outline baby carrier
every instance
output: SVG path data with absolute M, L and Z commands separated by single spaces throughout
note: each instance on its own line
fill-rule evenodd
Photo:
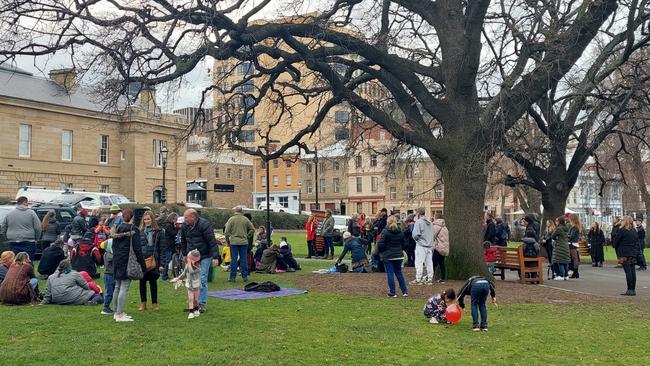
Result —
M 78 272 L 85 271 L 93 278 L 98 278 L 99 274 L 97 272 L 96 266 L 95 259 L 93 255 L 93 250 L 97 250 L 93 244 L 93 243 L 86 240 L 80 240 L 75 246 L 75 255 L 72 260 L 71 264 L 73 269 Z

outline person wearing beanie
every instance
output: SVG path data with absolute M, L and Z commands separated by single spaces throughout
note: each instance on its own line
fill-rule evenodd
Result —
M 65 257 L 63 249 L 64 243 L 61 239 L 57 239 L 48 247 L 44 249 L 40 259 L 38 267 L 38 271 L 43 277 L 43 279 L 47 279 L 47 277 L 53 274 L 57 269 L 58 265 Z
M 76 243 L 70 254 L 70 259 L 73 269 L 78 272 L 85 271 L 93 278 L 99 278 L 100 275 L 97 271 L 97 267 L 101 262 L 101 255 L 99 250 L 93 243 L 94 234 L 91 232 L 86 232 L 81 240 Z
M 15 254 L 11 251 L 3 251 L 0 257 L 0 284 L 2 284 L 7 272 L 15 257 Z
M 186 264 L 181 274 L 177 277 L 171 280 L 172 283 L 179 283 L 180 280 L 185 279 L 184 285 L 187 287 L 188 295 L 188 310 L 189 312 L 188 319 L 192 319 L 200 316 L 199 305 L 199 296 L 201 285 L 201 269 L 200 267 L 201 253 L 196 249 L 190 251 L 186 257 Z
M 88 231 L 88 223 L 86 219 L 88 212 L 86 208 L 81 208 L 78 212 L 77 216 L 73 219 L 70 234 L 70 238 L 76 241 L 82 238 L 84 234 Z

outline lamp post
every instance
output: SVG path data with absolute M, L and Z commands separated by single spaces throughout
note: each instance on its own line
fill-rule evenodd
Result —
M 319 164 L 318 155 L 318 150 L 319 149 L 315 148 L 315 202 L 316 210 L 320 210 L 319 201 L 319 186 L 318 169 Z
M 160 200 L 162 204 L 166 204 L 166 177 L 167 159 L 168 151 L 167 147 L 163 145 L 160 150 L 160 156 L 162 163 L 163 174 L 162 175 L 162 187 L 161 198 Z
M 301 215 L 301 191 L 302 183 L 300 180 L 298 183 L 299 192 L 298 193 L 298 214 Z
M 265 155 L 261 158 L 265 161 L 266 169 L 266 228 L 267 242 L 270 247 L 272 240 L 271 236 L 270 213 L 270 162 L 269 158 L 270 153 L 269 148 L 270 144 L 280 143 L 280 141 L 267 139 L 266 144 L 262 146 L 258 146 L 259 149 L 264 149 Z

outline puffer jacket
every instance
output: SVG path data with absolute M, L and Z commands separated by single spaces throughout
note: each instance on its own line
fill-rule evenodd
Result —
M 113 258 L 113 274 L 115 280 L 127 280 L 127 266 L 129 257 L 130 247 L 132 247 L 137 260 L 140 264 L 144 273 L 146 269 L 140 243 L 140 231 L 135 225 L 122 223 L 115 229 L 111 230 Z
M 634 229 L 626 229 L 622 226 L 618 231 L 616 236 L 615 236 L 613 244 L 619 257 L 636 257 L 640 255 L 640 250 L 637 231 Z
M 435 250 L 440 254 L 444 256 L 448 256 L 450 248 L 449 245 L 449 232 L 445 225 L 444 219 L 438 219 L 433 221 L 433 235 L 434 239 L 433 248 Z
M 88 224 L 85 218 L 80 215 L 77 215 L 73 220 L 71 226 L 71 228 L 70 237 L 74 240 L 80 239 L 88 229 Z
M 398 228 L 394 230 L 390 230 L 389 228 L 385 228 L 382 232 L 377 248 L 383 261 L 390 260 L 398 260 L 403 259 L 403 251 L 404 235 L 402 231 Z
M 552 235 L 553 241 L 553 249 L 551 262 L 565 264 L 570 263 L 570 251 L 568 241 L 568 231 L 569 229 L 567 224 L 558 225 Z
M 67 273 L 60 273 L 58 270 L 48 278 L 46 289 L 42 304 L 53 304 L 68 305 L 66 304 L 82 305 L 92 298 L 95 293 L 90 288 L 87 282 L 83 278 L 79 272 L 72 270 Z
M 159 229 L 152 229 L 151 234 L 152 241 L 149 244 L 147 231 L 146 227 L 140 234 L 140 242 L 142 254 L 144 258 L 147 258 L 153 256 L 156 263 L 156 267 L 149 271 L 155 276 L 159 275 L 158 269 L 160 265 L 161 261 L 160 241 L 162 236 L 162 231 Z
M 172 252 L 175 248 L 175 242 L 177 234 L 177 230 L 174 224 L 166 220 L 161 223 L 162 234 L 160 240 L 160 248 L 162 253 L 168 252 Z
M 200 252 L 201 259 L 210 258 L 218 258 L 219 254 L 213 227 L 205 218 L 199 217 L 193 226 L 190 226 L 184 223 L 181 229 L 181 241 L 182 251 L 184 255 L 187 255 L 191 250 L 196 249 Z

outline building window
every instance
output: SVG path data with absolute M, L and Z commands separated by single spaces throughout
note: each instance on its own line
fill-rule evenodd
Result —
M 357 193 L 361 193 L 362 191 L 362 177 L 356 177 L 356 191 Z
M 347 123 L 349 120 L 349 112 L 345 111 L 336 111 L 335 114 L 335 121 L 338 123 Z
M 19 157 L 31 157 L 31 138 L 32 126 L 28 124 L 20 124 L 19 135 Z
M 374 193 L 378 192 L 379 186 L 379 181 L 378 177 L 371 177 L 371 189 L 373 193 Z
M 278 176 L 273 176 L 273 185 L 274 187 L 278 187 L 279 184 L 279 180 Z
M 336 141 L 346 140 L 349 139 L 350 136 L 349 129 L 344 127 L 337 127 L 335 130 L 335 137 Z
M 232 176 L 232 172 L 230 168 L 227 168 L 226 173 L 226 179 L 230 179 L 232 178 L 231 174 Z
M 355 168 L 361 168 L 362 166 L 362 159 L 361 155 L 357 155 L 355 158 Z
M 357 202 L 356 207 L 357 205 L 357 213 L 363 213 L 363 206 L 362 202 Z
M 287 186 L 291 186 L 292 184 L 292 176 L 290 175 L 286 175 L 285 178 L 285 183 Z
M 334 161 L 336 162 L 333 162 L 333 170 L 337 171 L 340 170 L 340 163 L 338 161 Z
M 266 187 L 266 176 L 261 176 L 261 187 Z
M 389 199 L 392 200 L 396 200 L 397 198 L 397 194 L 396 187 L 392 186 L 390 187 L 389 188 Z
M 287 167 L 291 167 L 292 165 L 292 161 L 290 160 L 285 160 L 285 166 Z
M 407 199 L 413 199 L 414 197 L 413 186 L 407 186 Z
M 266 162 L 264 160 L 260 160 L 260 168 L 264 169 L 265 167 L 266 169 Z
M 107 135 L 100 135 L 100 143 L 99 158 L 99 162 L 102 164 L 107 164 L 108 162 L 108 154 L 109 140 L 109 136 Z
M 254 125 L 254 116 L 251 112 L 250 114 L 247 114 L 245 118 L 245 125 Z
M 319 179 L 319 192 L 322 193 L 326 193 L 326 179 Z
M 239 132 L 238 139 L 241 142 L 254 142 L 255 140 L 255 134 L 254 136 L 255 131 L 249 130 L 244 130 Z
M 340 191 L 340 179 L 338 178 L 333 178 L 333 192 L 335 193 L 339 193 Z
M 253 80 L 247 80 L 237 87 L 239 93 L 250 93 L 254 91 L 254 85 Z
M 443 198 L 443 188 L 438 186 L 434 188 L 434 198 L 437 200 L 442 200 Z
M 220 171 L 219 167 L 215 167 L 215 178 L 220 178 Z
M 311 163 L 307 163 L 306 165 L 305 163 L 305 169 L 307 173 L 312 173 L 312 165 Z
M 411 165 L 407 165 L 405 168 L 405 172 L 406 178 L 413 178 L 413 167 Z
M 287 196 L 280 196 L 279 199 L 279 205 L 280 205 L 285 208 L 288 208 L 289 206 L 289 197 Z
M 61 159 L 65 161 L 72 161 L 72 153 L 73 135 L 73 131 L 63 129 L 61 137 L 61 148 L 62 146 L 61 155 Z
M 254 67 L 252 63 L 250 62 L 242 62 L 238 67 L 239 74 L 242 76 L 248 76 L 252 74 L 253 73 Z
M 153 143 L 153 156 L 154 166 L 157 167 L 162 167 L 162 157 L 160 153 L 161 150 L 163 146 L 167 146 L 167 142 L 163 140 L 155 140 L 154 138 Z
M 321 162 L 320 164 L 319 162 L 319 171 L 321 172 L 325 172 L 326 170 L 327 164 L 325 162 Z
M 201 167 L 197 167 L 197 175 L 200 179 L 202 176 L 202 169 Z
M 27 187 L 32 185 L 32 182 L 30 181 L 18 181 L 18 187 L 20 188 Z
M 238 172 L 238 178 L 239 180 L 243 180 L 244 178 L 244 176 L 243 169 L 239 169 Z
M 276 159 L 277 160 L 273 160 L 273 168 L 275 169 L 279 168 L 279 161 Z
M 126 157 L 125 154 L 125 150 L 120 150 L 120 160 L 124 161 Z
M 99 192 L 102 193 L 109 193 L 109 185 L 100 185 L 99 188 Z
M 370 157 L 370 166 L 372 167 L 376 167 L 377 165 L 377 155 L 372 154 Z
M 395 169 L 394 167 L 390 167 L 387 174 L 388 178 L 392 179 L 396 178 L 396 174 Z
M 249 180 L 252 180 L 250 181 L 254 180 L 254 172 L 251 168 L 249 171 Z
M 71 190 L 73 188 L 73 184 L 71 183 L 65 183 L 65 182 L 60 184 L 60 189 L 63 190 Z
M 305 181 L 307 192 L 308 193 L 313 193 L 313 185 L 312 180 L 307 180 Z
M 385 140 L 385 133 L 384 131 L 380 131 L 379 134 L 379 139 L 381 140 Z

